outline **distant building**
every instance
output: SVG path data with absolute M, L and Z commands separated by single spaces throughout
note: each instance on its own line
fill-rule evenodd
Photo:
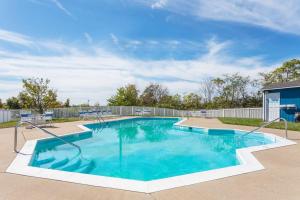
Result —
M 263 88 L 263 119 L 266 121 L 270 121 L 280 117 L 285 119 L 291 122 L 300 121 L 300 79 L 295 81 L 280 83 L 271 84 Z

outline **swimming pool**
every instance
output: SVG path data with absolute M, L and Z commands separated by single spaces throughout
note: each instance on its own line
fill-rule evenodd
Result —
M 137 118 L 133 119 L 117 121 L 104 124 L 89 124 L 85 126 L 93 131 L 78 135 L 73 135 L 64 137 L 65 140 L 74 142 L 82 148 L 82 154 L 85 159 L 81 159 L 78 155 L 77 149 L 54 138 L 38 142 L 30 166 L 98 175 L 147 181 L 196 172 L 232 166 L 240 164 L 236 154 L 236 149 L 246 147 L 272 143 L 272 141 L 260 134 L 250 134 L 240 139 L 243 132 L 231 130 L 214 130 L 181 128 L 173 125 L 180 119 L 166 118 Z
M 41 176 L 60 180 L 125 189 L 144 192 L 154 191 L 210 180 L 261 169 L 264 167 L 252 156 L 248 155 L 251 151 L 275 147 L 282 144 L 288 140 L 267 134 L 253 133 L 244 136 L 245 131 L 225 129 L 212 129 L 181 126 L 180 118 L 133 118 L 122 120 L 117 120 L 104 123 L 85 124 L 86 132 L 64 136 L 63 138 L 80 146 L 83 152 L 79 155 L 77 149 L 54 138 L 39 140 L 30 146 L 32 154 L 23 164 L 27 162 L 26 166 L 31 169 L 37 170 L 35 174 L 32 170 L 29 175 Z M 8 170 L 16 173 L 16 168 Z M 156 187 L 163 183 L 164 180 L 164 187 Z M 108 179 L 111 184 L 106 184 Z M 188 178 L 183 181 L 184 177 Z

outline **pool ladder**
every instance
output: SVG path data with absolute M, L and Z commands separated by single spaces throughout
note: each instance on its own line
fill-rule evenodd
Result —
M 68 144 L 72 146 L 78 150 L 80 156 L 82 152 L 81 147 L 71 142 L 65 140 L 53 133 L 52 133 L 49 131 L 36 125 L 31 122 L 27 121 L 21 121 L 23 122 L 19 122 L 15 127 L 14 140 L 14 152 L 19 153 L 20 153 L 17 149 L 17 145 L 18 131 L 18 127 L 23 124 L 29 124 L 31 126 L 40 130 L 48 135 L 49 135 L 56 138 L 57 139 L 63 142 L 64 143 Z
M 279 120 L 283 120 L 285 123 L 285 138 L 288 138 L 288 133 L 287 126 L 288 128 L 287 120 L 283 118 L 279 117 L 280 118 L 277 118 L 269 122 L 265 123 L 259 127 L 252 130 L 242 135 L 242 137 L 254 132 L 271 124 Z
M 100 116 L 102 115 L 98 113 L 101 113 L 97 111 L 96 116 L 97 119 L 99 123 L 106 123 L 106 122 L 102 116 Z

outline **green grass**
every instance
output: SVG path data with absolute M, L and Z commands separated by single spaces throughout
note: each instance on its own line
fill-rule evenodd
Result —
M 8 121 L 10 122 L 6 122 L 0 123 L 0 129 L 3 128 L 7 128 L 16 126 L 17 122 L 18 121 Z
M 68 122 L 79 121 L 79 118 L 55 118 L 54 120 L 53 118 L 53 123 L 61 123 Z M 0 123 L 0 129 L 3 128 L 8 128 L 16 126 L 17 122 L 18 121 L 8 121 L 10 122 L 6 122 Z
M 255 119 L 241 118 L 237 118 L 222 117 L 218 118 L 222 123 L 227 124 L 240 125 L 249 126 L 253 126 L 257 127 L 263 124 L 263 121 L 260 119 Z M 268 126 L 267 127 L 267 128 L 282 129 L 286 128 L 284 122 L 276 122 Z M 288 130 L 296 131 L 300 131 L 300 123 L 298 123 L 288 122 Z

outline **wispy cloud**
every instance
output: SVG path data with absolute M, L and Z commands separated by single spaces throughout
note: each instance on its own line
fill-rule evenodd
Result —
M 33 43 L 30 39 L 30 38 L 24 35 L 17 33 L 1 29 L 0 30 L 0 40 L 16 44 L 25 46 L 29 46 L 28 47 L 33 45 Z
M 151 4 L 151 8 L 155 9 L 160 8 L 162 8 L 167 5 L 168 0 L 157 0 Z
M 89 44 L 91 44 L 93 41 L 93 39 L 89 33 L 85 32 L 84 35 L 84 36 Z
M 207 39 L 206 45 L 207 49 L 207 53 L 206 56 L 208 57 L 212 57 L 219 54 L 225 49 L 229 47 L 229 45 L 233 42 L 229 41 L 218 42 L 216 37 L 214 35 L 213 37 L 208 40 Z
M 230 41 L 220 41 L 216 38 L 212 37 L 203 44 L 207 52 L 196 59 L 184 60 L 165 59 L 161 60 L 144 60 L 136 58 L 125 58 L 116 54 L 109 52 L 105 49 L 90 45 L 92 51 L 86 52 L 81 48 L 64 42 L 54 43 L 51 47 L 51 41 L 37 40 L 38 41 L 29 40 L 28 42 L 38 46 L 43 46 L 45 50 L 49 50 L 53 51 L 57 49 L 55 55 L 40 55 L 33 53 L 13 52 L 6 50 L 0 51 L 0 67 L 1 75 L 7 77 L 3 80 L 0 76 L 0 88 L 10 88 L 10 90 L 1 92 L 2 98 L 6 98 L 12 95 L 16 95 L 21 89 L 21 85 L 20 81 L 7 81 L 7 79 L 15 80 L 35 76 L 45 77 L 52 80 L 52 86 L 58 89 L 60 98 L 63 99 L 70 97 L 75 103 L 84 102 L 87 98 L 95 102 L 99 101 L 102 103 L 106 103 L 106 98 L 113 94 L 115 89 L 127 83 L 135 83 L 143 87 L 151 81 L 159 81 L 170 88 L 171 92 L 177 92 L 181 93 L 191 91 L 198 91 L 199 86 L 198 82 L 202 79 L 208 76 L 216 76 L 226 73 L 233 73 L 238 71 L 242 74 L 247 75 L 256 76 L 258 72 L 269 70 L 273 66 L 266 66 L 261 57 L 244 57 L 238 58 L 226 53 L 231 43 Z M 23 41 L 17 44 L 23 45 Z M 12 43 L 16 43 L 13 39 Z
M 59 0 L 51 0 L 57 7 L 58 8 L 65 13 L 65 14 L 70 16 L 73 17 L 73 16 L 70 11 L 65 8 L 61 3 Z
M 119 44 L 119 40 L 117 36 L 112 33 L 110 35 L 112 40 L 115 45 L 118 45 Z
M 298 34 L 300 34 L 300 5 L 299 0 L 289 0 L 285 1 L 277 0 L 270 0 L 266 1 L 256 0 L 246 0 L 242 1 L 238 0 L 230 0 L 232 1 L 224 0 L 211 1 L 203 0 L 167 0 L 169 2 L 153 0 L 138 0 L 138 2 L 142 2 L 152 8 L 156 7 L 180 14 L 185 15 L 190 15 L 201 18 L 211 19 L 213 20 L 230 21 L 260 26 L 283 32 Z

